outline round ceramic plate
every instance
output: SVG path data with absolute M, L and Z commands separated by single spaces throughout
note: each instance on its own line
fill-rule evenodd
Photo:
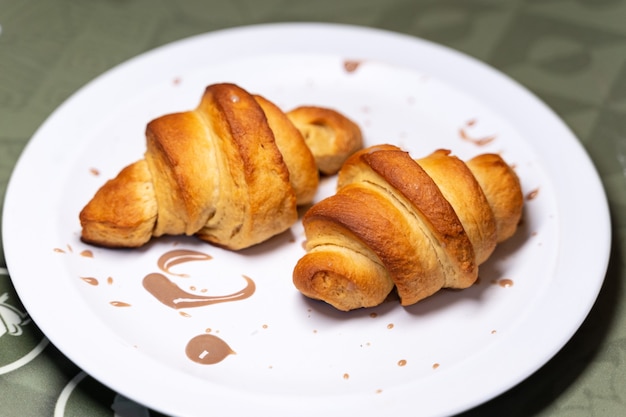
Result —
M 363 28 L 317 24 L 279 24 L 232 29 L 186 39 L 146 53 L 111 70 L 81 89 L 49 118 L 32 139 L 16 167 L 7 192 L 3 225 L 6 256 L 14 284 L 32 318 L 63 353 L 94 377 L 120 393 L 161 412 L 185 416 L 213 414 L 295 416 L 344 415 L 376 416 L 395 412 L 434 416 L 461 412 L 502 393 L 537 370 L 567 342 L 588 313 L 603 281 L 610 247 L 610 228 L 606 199 L 596 171 L 575 137 L 545 105 L 511 80 L 483 64 L 449 49 L 407 36 Z M 195 108 L 207 84 L 229 81 L 271 100 L 286 110 L 305 103 L 335 108 L 355 120 L 363 129 L 366 145 L 392 142 L 418 158 L 444 147 L 463 159 L 485 152 L 498 152 L 519 173 L 525 197 L 524 219 L 515 237 L 502 244 L 480 270 L 479 283 L 464 291 L 444 291 L 405 309 L 395 302 L 347 313 L 303 297 L 291 284 L 293 265 L 303 254 L 304 233 L 300 224 L 262 244 L 236 254 L 186 237 L 162 237 L 137 250 L 106 250 L 81 243 L 78 213 L 103 183 L 144 154 L 144 128 L 151 119 L 167 113 Z M 155 277 L 178 292 L 179 303 L 150 291 L 148 281 Z M 316 200 L 334 193 L 335 178 L 323 179 Z M 595 222 L 579 222 L 583 216 Z

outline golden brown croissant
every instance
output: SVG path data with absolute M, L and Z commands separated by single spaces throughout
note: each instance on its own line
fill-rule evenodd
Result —
M 358 151 L 349 158 L 339 172 L 337 193 L 312 206 L 303 218 L 307 253 L 297 263 L 293 272 L 294 285 L 306 296 L 324 301 L 341 310 L 375 306 L 383 302 L 395 287 L 402 305 L 411 305 L 443 288 L 467 288 L 477 280 L 479 265 L 489 257 L 497 244 L 513 235 L 521 217 L 523 198 L 519 180 L 511 168 L 497 154 L 482 154 L 465 163 L 445 150 L 439 150 L 422 159 L 414 160 L 407 153 L 392 145 L 380 145 Z
M 297 205 L 310 203 L 317 189 L 319 178 L 319 171 L 315 161 L 316 156 L 305 142 L 301 132 L 275 104 L 258 95 L 252 95 L 236 85 L 224 83 L 208 86 L 198 107 L 191 111 L 165 115 L 150 122 L 146 130 L 147 147 L 144 158 L 126 167 L 114 178 L 101 187 L 80 213 L 81 237 L 85 242 L 108 247 L 139 247 L 155 236 L 187 234 L 233 250 L 252 246 L 288 229 L 297 219 Z M 330 129 L 331 137 L 317 137 L 319 150 L 333 145 L 337 140 L 351 145 L 333 153 L 342 160 L 362 146 L 361 132 L 358 127 L 350 132 L 353 136 L 336 137 L 335 130 Z M 357 125 L 332 109 L 317 108 L 324 116 L 318 123 L 330 125 L 338 121 L 352 128 Z
M 360 129 L 357 125 L 336 112 L 329 112 L 328 109 L 312 106 L 302 106 L 288 112 L 287 116 L 302 133 L 305 141 L 315 157 L 316 164 L 321 172 L 328 175 L 337 173 L 346 159 L 346 155 L 350 155 L 362 147 L 362 142 Z

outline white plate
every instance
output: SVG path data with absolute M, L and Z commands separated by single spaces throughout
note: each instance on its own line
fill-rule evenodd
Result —
M 500 394 L 536 371 L 568 341 L 590 310 L 603 280 L 609 253 L 610 231 L 607 205 L 599 178 L 576 138 L 544 104 L 508 78 L 469 57 L 415 38 L 370 29 L 320 24 L 279 24 L 220 31 L 177 42 L 132 59 L 91 82 L 60 107 L 36 133 L 18 163 L 8 188 L 4 216 L 4 246 L 13 282 L 31 316 L 53 343 L 88 373 L 123 394 L 162 412 L 187 416 L 214 414 L 296 416 L 343 415 L 379 416 L 381 412 L 416 412 L 425 417 L 460 412 Z M 79 240 L 78 213 L 100 185 L 127 164 L 143 156 L 145 124 L 154 116 L 195 107 L 206 85 L 223 81 L 235 82 L 250 91 L 263 94 L 287 110 L 302 103 L 335 107 L 357 121 L 364 129 L 367 145 L 385 142 L 399 144 L 418 158 L 444 146 L 463 158 L 484 152 L 499 152 L 516 168 L 527 196 L 524 222 L 514 239 L 500 246 L 480 272 L 480 283 L 465 291 L 444 291 L 408 309 L 391 302 L 374 309 L 345 313 L 303 298 L 293 287 L 290 272 L 303 251 L 301 225 L 255 248 L 234 254 L 188 238 L 163 238 L 140 250 L 116 251 L 90 247 Z M 174 249 L 189 249 L 208 254 L 213 258 L 176 265 L 165 276 L 188 293 L 222 295 L 241 290 L 247 275 L 257 284 L 252 297 L 232 302 L 175 310 L 157 301 L 141 284 L 145 275 L 159 271 L 158 257 Z M 200 364 L 186 356 L 187 342 L 202 333 L 217 336 L 237 352 L 212 365 Z M 461 129 L 471 138 L 497 135 L 484 147 L 460 138 Z M 317 199 L 333 193 L 334 179 L 323 182 Z M 509 287 L 493 283 L 503 279 L 513 280 Z M 113 306 L 112 302 L 128 303 L 128 307 Z

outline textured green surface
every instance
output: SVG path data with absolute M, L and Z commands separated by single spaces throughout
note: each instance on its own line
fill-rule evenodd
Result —
M 371 26 L 414 35 L 460 50 L 501 70 L 535 93 L 557 112 L 581 140 L 596 165 L 606 189 L 612 214 L 613 249 L 605 284 L 596 305 L 585 323 L 563 350 L 535 374 L 514 389 L 465 415 L 550 416 L 617 416 L 626 414 L 626 299 L 623 292 L 626 225 L 626 1 L 620 0 L 319 0 L 315 1 L 285 0 L 175 1 L 157 0 L 102 0 L 98 1 L 54 0 L 0 0 L 0 198 L 4 193 L 14 164 L 31 136 L 57 106 L 88 81 L 121 62 L 157 46 L 195 34 L 241 25 L 285 21 L 324 21 Z M 81 372 L 50 345 L 28 363 L 0 375 L 0 416 L 51 416 L 64 386 Z M 68 405 L 80 403 L 80 415 L 111 415 L 109 393 L 87 378 L 80 384 Z M 0 253 L 0 294 L 9 294 L 9 303 L 15 303 L 2 251 Z M 41 337 L 31 324 L 23 325 L 29 341 Z M 9 348 L 0 337 L 0 350 Z M 44 201 L 41 220 L 46 220 Z

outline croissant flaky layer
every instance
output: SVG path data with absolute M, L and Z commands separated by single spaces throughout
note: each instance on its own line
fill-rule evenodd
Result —
M 136 247 L 144 245 L 153 237 L 165 235 L 195 235 L 208 242 L 234 250 L 252 246 L 286 230 L 297 220 L 297 206 L 311 202 L 317 190 L 320 169 L 325 173 L 335 173 L 339 170 L 316 164 L 331 155 L 341 163 L 363 145 L 360 129 L 349 119 L 332 109 L 308 106 L 285 113 L 270 101 L 258 95 L 253 95 L 234 84 L 223 83 L 208 86 L 196 109 L 162 116 L 148 123 L 146 130 L 147 148 L 143 159 L 129 165 L 100 188 L 79 214 L 82 230 L 81 237 L 85 242 L 107 247 Z M 302 116 L 312 114 L 310 122 L 302 122 Z
M 439 150 L 424 158 L 415 160 L 406 152 L 393 145 L 380 145 L 358 151 L 347 160 L 339 172 L 337 193 L 319 202 L 309 209 L 303 219 L 306 236 L 306 253 L 297 263 L 293 272 L 294 285 L 306 296 L 326 302 L 343 311 L 380 305 L 395 288 L 402 305 L 411 305 L 444 288 L 467 288 L 477 280 L 478 266 L 490 256 L 497 244 L 513 236 L 522 215 L 523 199 L 519 178 L 498 154 L 481 154 L 465 163 L 445 150 Z

